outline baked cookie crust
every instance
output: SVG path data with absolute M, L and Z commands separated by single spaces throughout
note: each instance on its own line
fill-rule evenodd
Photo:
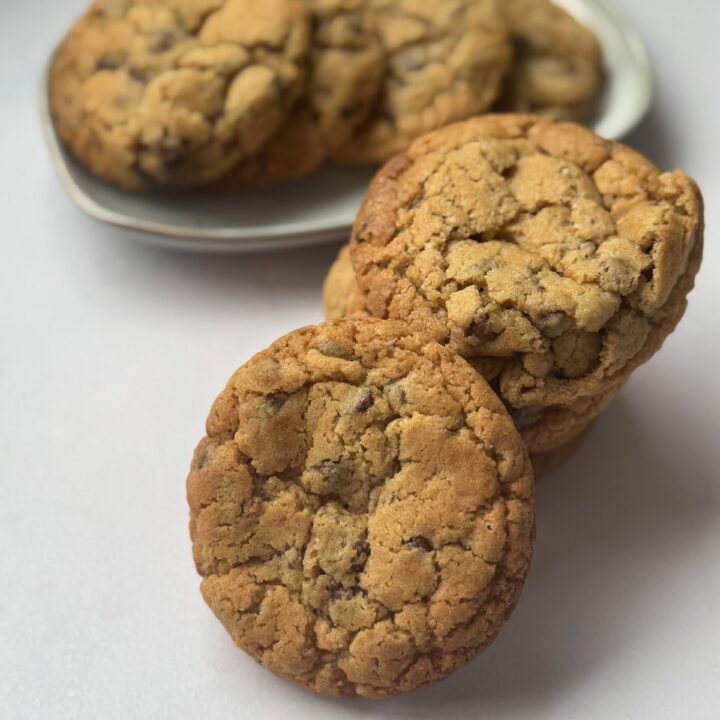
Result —
M 350 319 L 299 330 L 281 339 L 237 371 L 215 403 L 207 421 L 207 436 L 197 447 L 187 485 L 194 555 L 204 598 L 241 648 L 275 673 L 325 695 L 384 697 L 416 689 L 449 675 L 492 642 L 517 601 L 528 567 L 533 532 L 532 475 L 525 449 L 500 400 L 467 363 L 438 344 L 412 333 L 405 324 L 371 319 Z

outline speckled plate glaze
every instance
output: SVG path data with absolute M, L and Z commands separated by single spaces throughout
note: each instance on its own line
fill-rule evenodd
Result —
M 52 161 L 67 192 L 82 210 L 97 220 L 126 229 L 128 238 L 180 250 L 198 251 L 249 252 L 287 248 L 335 241 L 346 238 L 374 170 L 327 166 L 311 176 L 277 189 L 226 193 L 197 191 L 132 194 L 100 181 L 75 162 L 59 141 L 53 128 L 48 101 L 48 70 L 41 81 L 40 106 L 42 122 Z M 652 101 L 653 83 L 648 55 L 636 30 L 610 0 L 554 0 L 596 32 L 603 48 L 606 68 L 606 81 L 593 128 L 599 134 L 610 139 L 620 139 L 632 130 L 646 114 Z

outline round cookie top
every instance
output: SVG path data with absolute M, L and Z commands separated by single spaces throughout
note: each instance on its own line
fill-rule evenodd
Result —
M 501 359 L 498 389 L 507 405 L 518 408 L 564 405 L 609 391 L 656 350 L 682 314 L 702 254 L 702 199 L 694 183 L 680 171 L 661 174 L 649 161 L 620 144 L 605 141 L 580 126 L 525 116 L 480 117 L 430 134 L 385 166 L 373 182 L 356 221 L 351 248 L 352 260 L 368 311 L 374 316 L 406 319 L 469 359 L 481 357 Z
M 98 176 L 133 190 L 155 185 L 190 186 L 208 184 L 227 172 L 238 161 L 257 152 L 279 128 L 302 90 L 309 42 L 309 25 L 300 0 L 98 0 L 70 31 L 54 58 L 50 81 L 50 102 L 58 133 L 76 157 Z
M 319 167 L 331 153 L 344 143 L 368 116 L 379 92 L 384 68 L 384 58 L 375 23 L 365 0 L 304 0 L 311 19 L 313 34 L 308 83 L 303 97 L 275 136 L 257 155 L 243 161 L 225 178 L 220 181 L 224 186 L 255 187 L 274 186 L 306 175 Z
M 466 362 L 438 344 L 410 332 L 406 324 L 370 319 L 351 319 L 299 330 L 281 339 L 238 370 L 216 402 L 207 421 L 207 436 L 197 447 L 188 481 L 194 559 L 202 577 L 202 595 L 241 648 L 277 674 L 323 694 L 381 697 L 403 693 L 445 677 L 492 642 L 517 600 L 529 563 L 533 524 L 531 472 L 526 452 L 500 400 Z
M 497 0 L 368 0 L 368 5 L 376 15 L 385 53 L 385 77 L 380 99 L 374 112 L 352 139 L 336 153 L 337 160 L 358 164 L 378 164 L 404 150 L 413 139 L 428 131 L 487 110 L 499 94 L 501 79 L 510 62 L 510 43 Z
M 564 10 L 548 0 L 505 0 L 502 6 L 514 49 L 512 67 L 504 83 L 502 95 L 496 106 L 499 110 L 549 115 L 558 119 L 585 120 L 592 110 L 602 83 L 602 53 L 595 35 Z

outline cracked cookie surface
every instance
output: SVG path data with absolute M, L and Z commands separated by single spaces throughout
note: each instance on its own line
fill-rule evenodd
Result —
M 614 387 L 597 396 L 581 398 L 567 406 L 534 407 L 522 409 L 510 409 L 510 414 L 529 452 L 536 478 L 549 468 L 558 465 L 564 458 L 569 456 L 593 422 L 612 402 L 621 388 Z M 342 247 L 325 280 L 323 288 L 323 301 L 327 320 L 350 316 L 368 316 L 365 298 L 358 284 L 350 256 L 350 249 L 348 245 Z M 470 365 L 488 381 L 495 381 L 502 370 L 503 364 L 501 358 L 470 358 Z
M 369 11 L 364 0 L 304 0 L 313 27 L 308 84 L 303 97 L 284 123 L 282 128 L 258 154 L 242 162 L 225 178 L 220 181 L 224 186 L 257 187 L 274 186 L 306 175 L 319 167 L 328 156 L 344 143 L 367 117 L 379 92 L 383 72 L 384 58 L 373 16 Z
M 590 115 L 602 85 L 602 52 L 595 35 L 564 10 L 548 0 L 505 0 L 502 6 L 514 49 L 511 69 L 504 83 L 502 95 L 496 106 L 496 110 L 548 115 L 558 119 L 585 120 Z
M 378 104 L 370 118 L 347 144 L 335 154 L 338 160 L 355 164 L 374 164 L 381 163 L 407 147 L 412 140 L 423 133 L 487 110 L 499 94 L 501 78 L 510 64 L 510 45 L 498 0 L 367 0 L 376 17 L 385 53 L 385 79 Z
M 237 371 L 215 403 L 207 422 L 207 436 L 196 449 L 188 484 L 193 550 L 203 596 L 239 646 L 275 673 L 323 694 L 380 697 L 408 692 L 447 676 L 492 642 L 516 602 L 528 568 L 533 525 L 531 472 L 526 452 L 501 402 L 485 382 L 460 358 L 438 344 L 412 333 L 404 323 L 354 318 L 299 330 L 281 339 Z
M 229 171 L 238 161 L 259 151 L 281 125 L 302 90 L 305 81 L 309 34 L 308 20 L 300 0 L 98 0 L 74 26 L 54 57 L 50 81 L 50 102 L 58 134 L 81 163 L 102 178 L 132 190 L 155 186 L 191 186 L 207 184 Z
M 467 358 L 493 358 L 499 362 L 497 387 L 506 405 L 517 410 L 569 406 L 584 398 L 599 397 L 622 384 L 630 372 L 658 349 L 683 314 L 702 255 L 703 219 L 702 197 L 694 183 L 680 171 L 661 173 L 643 157 L 620 144 L 605 141 L 580 126 L 532 117 L 507 115 L 478 118 L 430 133 L 384 167 L 372 184 L 356 221 L 351 248 L 352 261 L 370 314 L 407 320 Z

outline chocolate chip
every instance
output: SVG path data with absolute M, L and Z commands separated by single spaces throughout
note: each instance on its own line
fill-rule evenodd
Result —
M 405 546 L 414 549 L 424 552 L 430 552 L 434 549 L 431 543 L 425 536 L 415 536 L 404 543 Z
M 508 410 L 511 417 L 517 429 L 521 431 L 534 425 L 539 421 L 543 411 L 539 408 L 526 408 L 520 409 L 509 407 Z
M 319 352 L 328 357 L 332 357 L 345 360 L 356 360 L 352 347 L 332 339 L 328 339 L 319 342 L 317 348 Z
M 289 399 L 288 395 L 284 393 L 275 393 L 266 396 L 265 403 L 268 410 L 272 413 L 277 413 L 281 409 L 282 409 Z
M 209 455 L 207 449 L 205 449 L 199 454 L 196 462 L 196 466 L 198 470 L 202 470 L 207 463 L 209 459 Z
M 117 70 L 120 66 L 120 61 L 116 58 L 109 56 L 103 56 L 98 59 L 96 66 L 96 70 Z
M 373 395 L 369 388 L 360 388 L 352 404 L 350 412 L 353 414 L 360 414 L 365 412 L 373 405 L 374 399 Z
M 401 54 L 397 58 L 397 64 L 402 71 L 406 73 L 411 73 L 423 69 L 428 63 L 429 59 L 428 55 L 419 49 L 410 48 L 409 50 Z
M 342 600 L 351 600 L 358 595 L 359 591 L 357 589 L 342 587 L 337 587 L 332 593 L 333 599 Z
M 489 320 L 486 318 L 482 318 L 481 320 L 475 321 L 469 326 L 469 333 L 473 335 L 484 343 L 488 343 L 492 342 L 498 338 L 500 334 L 491 329 Z
M 338 484 L 347 482 L 352 474 L 349 468 L 339 461 L 329 460 L 324 460 L 318 464 L 316 468 L 323 478 L 325 480 L 334 484 Z
M 163 52 L 171 48 L 175 44 L 176 36 L 172 31 L 166 30 L 161 30 L 153 33 L 149 41 L 149 50 L 154 53 L 158 53 Z
M 558 337 L 571 328 L 573 324 L 571 318 L 561 312 L 551 312 L 535 319 L 535 324 L 544 336 L 552 339 Z

